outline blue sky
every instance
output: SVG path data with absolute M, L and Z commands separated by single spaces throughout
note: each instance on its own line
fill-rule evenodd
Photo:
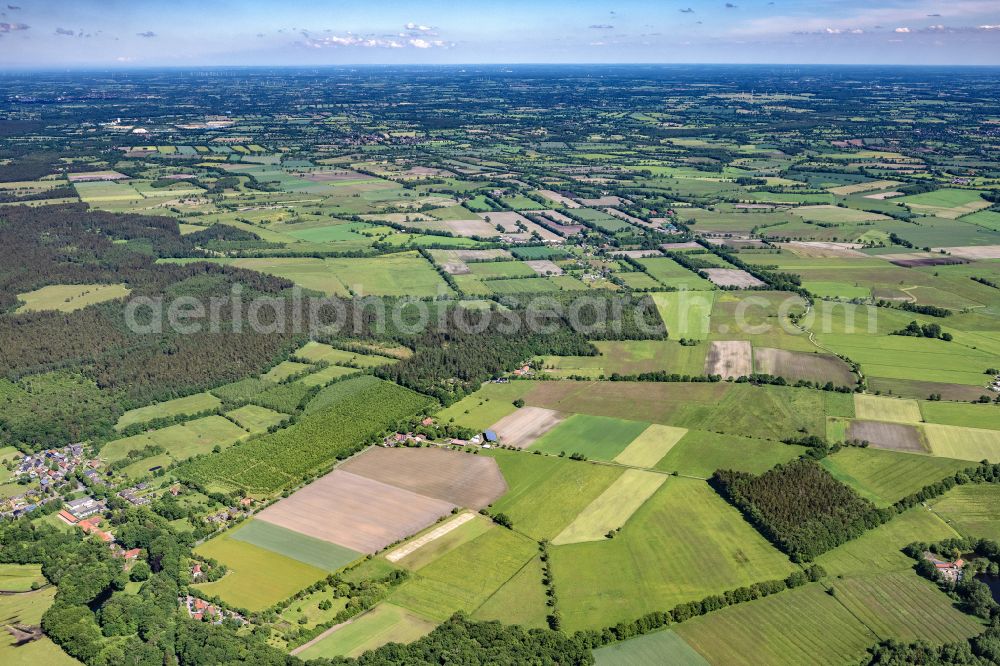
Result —
M 405 63 L 624 63 L 633 62 L 973 64 L 1000 65 L 1000 0 L 741 0 L 704 2 L 693 0 L 533 0 L 365 1 L 271 0 L 0 0 L 0 68 L 103 67 Z

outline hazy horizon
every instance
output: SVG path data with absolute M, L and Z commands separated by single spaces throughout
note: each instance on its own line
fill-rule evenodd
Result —
M 270 0 L 200 3 L 191 1 L 130 3 L 119 0 L 20 2 L 0 5 L 0 69 L 173 67 L 480 64 L 579 64 L 1000 65 L 1000 4 L 990 0 L 894 0 L 827 2 L 796 0 L 711 2 L 626 0 L 614 3 L 558 0 L 543 3 L 483 1 L 469 8 L 435 0 L 418 4 L 391 0 L 374 6 L 341 3 L 336 6 L 311 0 L 277 3 Z

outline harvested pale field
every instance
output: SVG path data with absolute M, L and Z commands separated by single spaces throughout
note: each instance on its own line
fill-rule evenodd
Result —
M 341 464 L 340 470 L 453 505 L 479 510 L 505 493 L 507 485 L 494 458 L 436 448 L 389 448 L 375 447 Z
M 872 447 L 883 449 L 915 453 L 928 453 L 920 432 L 915 426 L 898 423 L 891 423 L 875 421 L 853 420 L 848 428 L 847 437 L 852 440 L 868 441 Z
M 459 515 L 450 520 L 446 521 L 434 529 L 418 538 L 411 541 L 399 547 L 394 549 L 385 556 L 388 561 L 395 563 L 401 560 L 426 545 L 451 532 L 476 517 L 474 513 L 466 512 Z
M 905 423 L 918 423 L 923 420 L 919 405 L 915 400 L 904 399 L 865 394 L 854 394 L 855 415 L 858 419 L 878 421 L 885 421 Z
M 463 261 L 459 259 L 449 259 L 439 264 L 444 271 L 452 275 L 460 275 L 469 274 L 471 271 L 468 265 Z
M 799 256 L 821 258 L 846 257 L 868 257 L 858 250 L 863 246 L 859 244 L 815 241 L 793 241 L 779 245 L 782 249 L 786 249 Z
M 899 181 L 885 180 L 879 180 L 828 188 L 828 191 L 839 196 L 846 196 L 859 193 L 885 189 L 894 187 L 901 184 Z
M 705 375 L 717 374 L 724 378 L 748 376 L 752 373 L 752 350 L 751 343 L 747 341 L 712 341 L 710 346 L 705 365 Z
M 651 228 L 657 228 L 658 225 L 648 222 L 640 218 L 635 217 L 615 208 L 606 208 L 605 212 L 615 217 L 628 222 L 634 225 Z
M 603 196 L 603 197 L 591 199 L 579 199 L 580 203 L 586 206 L 593 207 L 598 207 L 617 206 L 623 204 L 621 203 L 632 204 L 629 200 L 614 196 Z
M 692 241 L 687 242 L 671 243 L 664 243 L 660 245 L 660 249 L 668 251 L 674 251 L 690 249 L 702 249 L 702 246 L 696 242 Z
M 73 183 L 80 182 L 111 181 L 116 180 L 127 179 L 130 177 L 117 171 L 108 170 L 103 171 L 71 173 L 67 175 L 68 180 Z
M 563 421 L 567 416 L 554 410 L 537 407 L 526 406 L 505 417 L 493 425 L 491 429 L 496 432 L 502 444 L 522 449 L 529 446 L 540 437 Z
M 629 444 L 626 448 L 612 460 L 621 464 L 638 467 L 654 467 L 689 430 L 682 428 L 657 424 L 652 424 Z
M 510 259 L 514 258 L 510 251 L 505 249 L 457 249 L 448 251 L 460 260 L 467 261 L 483 261 L 501 258 Z
M 477 236 L 482 237 L 493 237 L 498 233 L 493 225 L 487 223 L 481 219 L 470 219 L 468 220 L 446 220 L 441 223 L 445 229 L 456 235 L 467 237 Z
M 756 278 L 746 271 L 739 269 L 715 268 L 707 268 L 702 271 L 707 274 L 709 280 L 717 286 L 725 287 L 750 288 L 763 286 L 764 282 Z
M 608 532 L 622 527 L 629 519 L 660 487 L 668 479 L 665 474 L 632 469 L 628 469 L 582 511 L 576 517 L 565 529 L 553 539 L 552 544 L 559 545 L 604 540 Z
M 518 223 L 530 227 L 531 225 L 530 220 L 519 213 L 511 211 L 495 211 L 497 212 L 477 213 L 481 220 L 491 228 L 496 233 L 495 226 L 499 225 L 503 227 L 505 232 L 514 233 L 519 231 Z M 487 217 L 490 220 L 486 222 Z
M 256 518 L 309 536 L 365 553 L 373 553 L 434 523 L 438 518 L 451 512 L 456 505 L 348 472 L 337 469 L 281 501 L 261 511 Z
M 611 256 L 618 258 L 624 257 L 634 259 L 654 257 L 662 257 L 662 253 L 657 250 L 621 250 L 611 252 Z
M 856 382 L 856 378 L 848 365 L 841 359 L 833 355 L 791 351 L 773 348 L 757 347 L 754 351 L 754 364 L 757 372 L 782 377 L 793 382 L 800 380 L 810 381 L 833 382 L 835 386 L 853 386 Z
M 564 271 L 556 264 L 550 260 L 530 260 L 523 262 L 527 265 L 539 275 L 546 275 L 550 274 L 555 275 L 562 275 Z
M 864 199 L 865 198 L 876 200 L 884 200 L 901 196 L 905 196 L 905 192 L 895 191 L 890 192 L 885 192 L 865 195 Z
M 560 212 L 555 210 L 542 210 L 537 213 L 560 224 L 567 225 L 578 225 L 578 223 L 571 218 Z
M 563 205 L 568 208 L 579 208 L 580 204 L 568 197 L 551 190 L 539 190 L 538 193 L 545 198 Z
M 1000 245 L 987 245 L 983 246 L 965 246 L 955 247 L 933 248 L 934 251 L 943 250 L 954 256 L 972 260 L 989 259 L 996 259 L 1000 258 Z

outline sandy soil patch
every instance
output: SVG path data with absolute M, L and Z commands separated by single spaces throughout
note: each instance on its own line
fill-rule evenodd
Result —
M 445 229 L 457 235 L 468 237 L 476 236 L 485 237 L 493 237 L 497 235 L 495 227 L 481 219 L 470 220 L 447 220 L 442 222 Z
M 258 514 L 255 518 L 364 553 L 373 553 L 434 523 L 438 518 L 451 512 L 455 504 L 423 495 L 366 477 L 337 469 Z
M 710 346 L 705 365 L 705 375 L 719 374 L 724 378 L 746 376 L 752 375 L 752 350 L 750 341 L 712 341 Z
M 862 244 L 813 241 L 793 241 L 788 243 L 779 244 L 779 246 L 790 251 L 799 256 L 823 258 L 836 257 L 867 257 L 863 253 L 858 251 Z
M 611 256 L 616 257 L 626 257 L 634 259 L 652 257 L 660 257 L 663 255 L 657 250 L 623 250 L 621 251 L 615 251 L 611 253 Z
M 568 208 L 577 208 L 581 207 L 579 203 L 568 197 L 551 190 L 539 190 L 538 193 L 545 198 L 565 206 Z
M 623 203 L 631 204 L 631 201 L 615 196 L 603 196 L 603 197 L 591 199 L 580 199 L 580 203 L 586 206 L 593 207 L 602 207 L 617 206 Z
M 338 469 L 445 503 L 478 510 L 501 496 L 508 488 L 495 460 L 491 458 L 437 448 L 390 448 L 374 447 L 342 464 Z
M 709 280 L 718 286 L 727 287 L 747 288 L 763 286 L 764 283 L 747 272 L 740 269 L 712 268 L 707 268 L 702 271 L 707 274 Z
M 550 274 L 555 275 L 562 275 L 564 271 L 551 260 L 528 260 L 523 262 L 530 267 L 539 275 L 546 275 Z
M 537 407 L 526 406 L 517 410 L 494 424 L 491 429 L 495 431 L 503 444 L 520 448 L 525 448 L 565 419 L 566 415 L 554 410 Z

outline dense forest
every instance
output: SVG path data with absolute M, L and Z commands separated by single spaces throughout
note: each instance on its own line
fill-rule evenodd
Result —
M 783 465 L 779 465 L 760 475 L 728 470 L 717 470 L 709 482 L 774 544 L 798 562 L 811 560 L 818 555 L 858 536 L 865 531 L 882 523 L 894 510 L 880 510 L 849 487 L 837 480 L 813 460 L 799 459 Z

